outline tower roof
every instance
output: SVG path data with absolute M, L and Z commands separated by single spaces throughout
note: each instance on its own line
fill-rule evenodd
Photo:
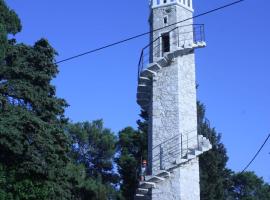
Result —
M 153 8 L 159 7 L 166 6 L 174 4 L 177 4 L 186 8 L 190 10 L 194 10 L 193 9 L 192 1 L 194 0 L 150 0 L 150 6 Z

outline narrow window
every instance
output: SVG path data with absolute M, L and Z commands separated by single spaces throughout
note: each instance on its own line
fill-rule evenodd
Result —
M 168 22 L 168 17 L 166 15 L 164 18 L 164 24 L 167 24 Z
M 166 34 L 162 34 L 162 53 L 169 52 L 170 52 L 170 37 L 169 33 L 164 33 Z

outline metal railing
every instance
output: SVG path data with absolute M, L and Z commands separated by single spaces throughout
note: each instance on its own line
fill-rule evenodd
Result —
M 152 149 L 152 170 L 163 170 L 166 168 L 170 167 L 176 160 L 176 159 L 181 158 L 181 159 L 188 155 L 188 153 L 189 153 L 195 149 L 199 149 L 200 145 L 199 136 L 197 133 L 197 129 L 178 135 L 177 135 L 163 142 L 156 146 Z
M 192 43 L 190 42 L 196 43 L 205 41 L 204 24 L 188 24 L 190 25 L 185 25 L 174 28 L 166 33 L 170 35 L 170 49 L 174 50 L 175 49 L 180 47 L 184 48 L 187 43 Z M 156 59 L 163 57 L 164 53 L 162 50 L 162 39 L 162 35 L 155 39 L 143 48 L 141 52 L 138 67 L 138 80 L 141 72 L 151 63 Z

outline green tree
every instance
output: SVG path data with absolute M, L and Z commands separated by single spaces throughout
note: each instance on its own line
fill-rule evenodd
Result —
M 72 183 L 71 187 L 72 189 L 72 199 L 77 200 L 107 200 L 109 196 L 113 196 L 114 195 L 111 195 L 115 193 L 109 191 L 112 189 L 107 187 L 109 186 L 104 185 L 100 180 L 96 178 L 92 178 L 88 176 L 85 166 L 83 164 L 79 164 L 74 162 L 70 163 L 69 162 L 68 169 L 69 173 L 68 174 L 68 179 L 70 183 Z M 118 199 L 116 198 L 111 198 L 114 199 Z
M 245 172 L 243 173 L 237 173 L 232 176 L 232 186 L 230 190 L 230 199 L 239 200 L 269 200 L 270 198 L 270 185 L 264 182 L 262 178 L 257 177 L 254 173 L 255 172 Z
M 63 115 L 64 110 L 67 105 L 65 101 L 55 96 L 55 87 L 50 84 L 51 80 L 58 74 L 57 67 L 54 63 L 55 50 L 49 44 L 45 39 L 41 39 L 32 46 L 21 44 L 17 44 L 15 40 L 7 40 L 8 34 L 14 34 L 21 30 L 20 21 L 15 13 L 8 8 L 2 0 L 0 2 L 0 38 L 2 42 L 0 44 L 1 55 L 0 66 L 0 174 L 1 178 L 0 183 L 1 187 L 0 198 L 5 199 L 70 199 L 71 195 L 69 185 L 67 181 L 66 166 L 69 161 L 68 156 L 68 141 L 63 129 L 66 120 Z
M 226 166 L 228 158 L 225 147 L 221 142 L 221 135 L 217 133 L 215 129 L 210 127 L 209 121 L 205 118 L 205 106 L 198 102 L 197 106 L 198 114 L 197 113 L 198 119 L 198 133 L 208 138 L 212 144 L 213 148 L 209 151 L 200 156 L 199 160 L 200 164 L 200 174 L 201 196 L 201 200 L 217 200 L 226 199 L 231 182 L 230 180 L 231 172 Z
M 67 153 L 68 149 L 67 138 L 63 131 L 63 125 L 65 121 L 63 114 L 66 104 L 64 100 L 55 97 L 55 88 L 49 84 L 52 78 L 56 75 L 57 71 L 56 67 L 53 63 L 53 57 L 55 53 L 46 40 L 40 40 L 32 47 L 21 44 L 10 46 L 6 54 L 5 63 L 0 70 L 0 97 L 1 101 L 0 118 L 0 153 L 1 163 L 6 170 L 10 170 L 9 176 L 11 173 L 16 184 L 8 190 L 17 198 L 24 199 L 32 198 L 47 199 L 62 195 L 68 197 L 68 187 L 65 183 L 65 167 L 68 161 Z M 42 197 L 38 196 L 42 193 Z M 26 195 L 31 193 L 31 196 Z
M 14 35 L 19 32 L 21 31 L 21 23 L 17 15 L 14 11 L 9 9 L 3 0 L 0 0 L 0 67 L 3 63 L 4 59 L 8 46 L 8 34 L 12 34 Z
M 83 186 L 83 193 L 81 188 L 80 190 L 82 195 L 88 190 L 87 194 L 92 192 L 92 199 L 98 199 L 117 198 L 117 192 L 114 186 L 118 181 L 118 175 L 113 170 L 115 150 L 116 146 L 116 137 L 110 130 L 103 127 L 103 120 L 97 120 L 92 122 L 87 122 L 72 124 L 69 125 L 68 129 L 68 133 L 71 138 L 72 150 L 71 156 L 74 162 L 74 163 L 82 165 L 86 171 L 86 175 L 84 177 L 84 181 L 88 187 Z
M 132 128 L 128 127 L 119 132 L 118 151 L 119 155 L 117 159 L 118 169 L 121 179 L 121 183 L 120 186 L 122 194 L 127 200 L 131 200 L 134 198 L 135 192 L 139 182 L 139 177 L 141 162 L 143 160 L 147 160 L 147 122 L 144 120 L 148 118 L 146 111 L 141 113 L 142 120 L 137 121 L 139 131 Z

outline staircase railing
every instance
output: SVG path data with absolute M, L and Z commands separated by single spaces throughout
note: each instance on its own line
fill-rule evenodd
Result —
M 170 46 L 173 47 L 184 47 L 186 43 L 191 41 L 194 43 L 203 42 L 205 41 L 204 24 L 190 24 L 188 25 L 178 26 L 167 32 L 168 33 L 170 34 Z M 162 48 L 162 40 L 161 42 L 162 36 L 159 36 L 159 37 L 152 41 L 142 49 L 138 65 L 138 79 L 139 79 L 141 71 L 143 71 L 147 66 L 148 65 L 153 62 L 153 59 L 156 58 L 163 57 Z M 191 26 L 191 29 L 187 28 Z
M 155 146 L 152 150 L 153 155 L 152 156 L 152 166 L 151 166 L 153 170 L 163 170 L 169 166 L 170 166 L 179 158 L 183 159 L 189 153 L 193 150 L 195 149 L 199 149 L 200 147 L 199 135 L 197 133 L 197 129 L 196 129 L 173 137 Z

